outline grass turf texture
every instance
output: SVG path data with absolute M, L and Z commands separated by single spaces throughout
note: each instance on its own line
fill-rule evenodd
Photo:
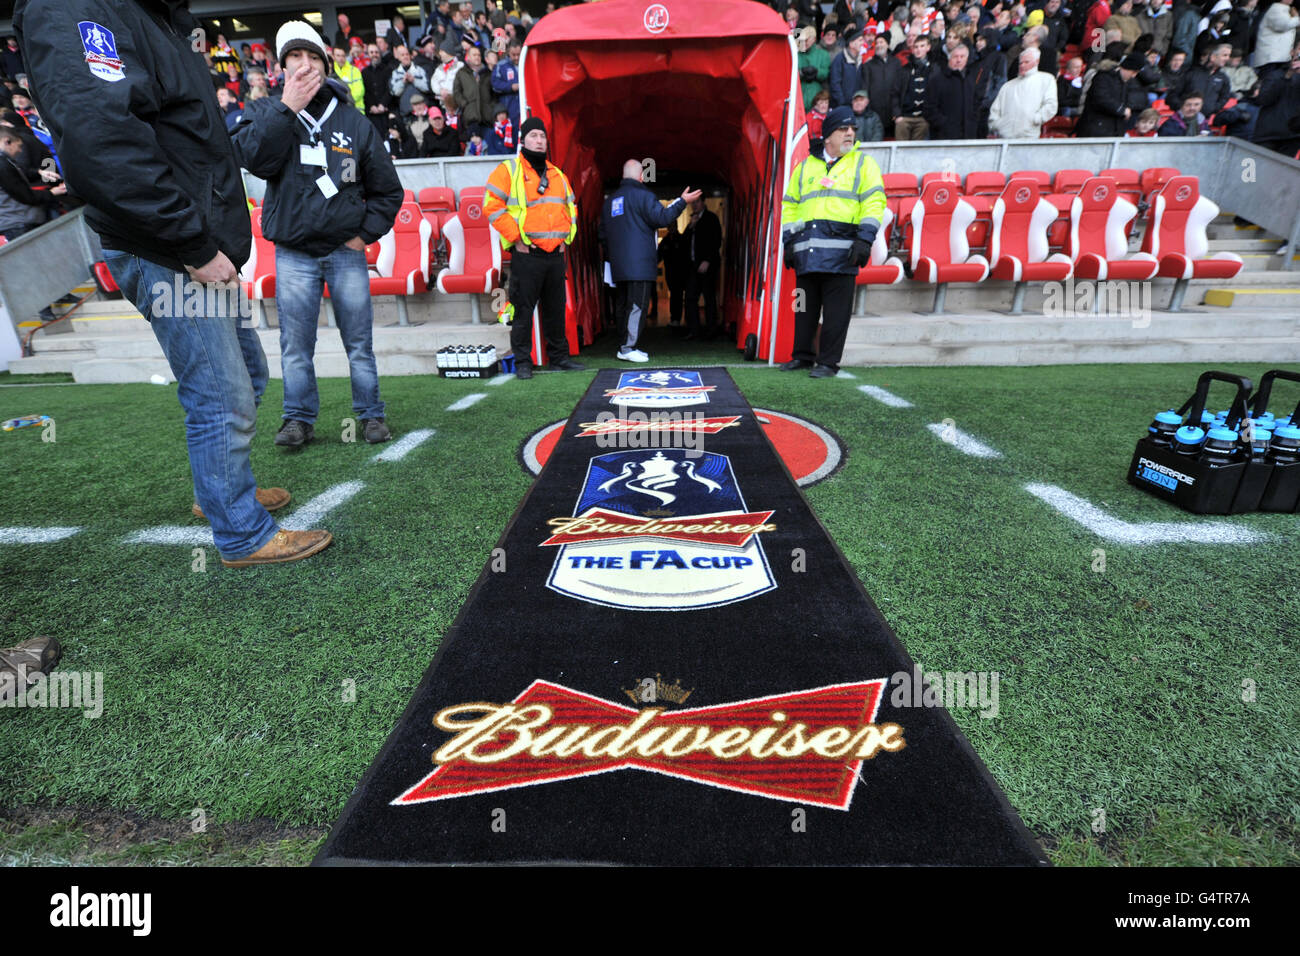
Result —
M 754 365 L 730 370 L 750 403 L 809 417 L 841 436 L 848 454 L 843 470 L 805 493 L 910 653 L 928 671 L 995 671 L 1002 675 L 997 719 L 958 709 L 953 715 L 1025 821 L 1060 864 L 1300 864 L 1294 820 L 1300 812 L 1300 719 L 1294 706 L 1300 673 L 1284 642 L 1300 620 L 1296 516 L 1258 514 L 1225 519 L 1275 536 L 1269 544 L 1125 546 L 1104 542 L 1022 490 L 1026 482 L 1054 483 L 1127 521 L 1198 521 L 1124 483 L 1124 468 L 1153 413 L 1187 397 L 1202 366 L 853 369 L 856 379 L 819 382 Z M 363 479 L 367 488 L 327 517 L 336 545 L 304 564 L 230 571 L 208 549 L 206 573 L 195 573 L 190 547 L 124 546 L 126 533 L 158 524 L 191 524 L 189 474 L 174 386 L 74 386 L 40 388 L 41 410 L 57 422 L 57 442 L 43 444 L 37 427 L 3 435 L 6 467 L 0 526 L 81 525 L 85 531 L 55 545 L 0 545 L 3 644 L 50 632 L 65 643 L 64 671 L 104 671 L 105 709 L 98 721 L 60 710 L 0 711 L 0 765 L 9 805 L 95 807 L 179 821 L 200 806 L 215 825 L 265 817 L 287 825 L 323 826 L 334 819 L 395 722 L 530 480 L 517 465 L 516 448 L 530 432 L 568 414 L 591 377 L 547 373 L 526 384 L 388 377 L 383 384 L 395 435 L 430 426 L 438 433 L 401 462 L 367 463 L 378 447 L 340 442 L 338 421 L 351 413 L 346 380 L 324 380 L 317 443 L 292 456 L 272 447 L 281 394 L 273 381 L 260 416 L 253 463 L 261 484 L 290 487 L 298 505 L 338 482 Z M 1000 460 L 973 459 L 938 441 L 923 426 L 946 419 L 1005 454 Z M 0 859 L 17 862 L 67 857 L 67 833 L 58 838 L 0 839 Z M 685 363 L 734 362 L 734 352 L 678 349 L 653 355 Z M 891 409 L 857 392 L 859 384 L 880 384 L 917 407 Z M 476 390 L 489 396 L 464 412 L 443 409 Z M 30 411 L 14 389 L 0 417 Z M 194 845 L 176 858 L 204 860 L 211 850 Z M 1106 550 L 1106 571 L 1092 571 L 1097 547 Z M 1266 366 L 1232 368 L 1257 380 Z M 1242 700 L 1245 679 L 1255 682 L 1255 700 Z M 355 703 L 344 702 L 345 680 L 355 682 Z

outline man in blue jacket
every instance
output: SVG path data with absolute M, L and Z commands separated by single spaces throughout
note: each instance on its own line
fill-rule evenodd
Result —
M 680 216 L 686 205 L 702 196 L 700 190 L 686 190 L 668 206 L 663 206 L 642 180 L 643 168 L 640 160 L 630 159 L 624 163 L 622 184 L 605 200 L 602 216 L 601 235 L 606 247 L 612 278 L 617 288 L 616 304 L 621 345 L 617 355 L 620 360 L 641 363 L 649 361 L 648 355 L 636 347 L 647 305 L 657 274 L 656 234 L 658 229 L 666 227 Z
M 290 20 L 277 31 L 277 54 L 288 76 L 310 81 L 299 96 L 257 100 L 246 110 L 231 139 L 237 159 L 252 174 L 268 180 L 261 226 L 265 237 L 276 245 L 276 294 L 284 388 L 284 420 L 274 443 L 284 448 L 298 448 L 312 440 L 319 404 L 313 361 L 323 284 L 327 283 L 349 365 L 354 413 L 361 421 L 367 443 L 389 440 L 372 341 L 373 316 L 365 248 L 391 230 L 404 193 L 387 150 L 373 125 L 355 107 L 348 87 L 328 75 L 329 58 L 323 40 L 308 23 Z

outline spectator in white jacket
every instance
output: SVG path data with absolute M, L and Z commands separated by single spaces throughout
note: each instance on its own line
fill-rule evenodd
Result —
M 1055 78 L 1039 70 L 1040 52 L 1036 47 L 1026 47 L 1018 58 L 1018 76 L 1004 84 L 991 106 L 989 117 L 989 129 L 996 137 L 1008 139 L 1039 138 L 1043 124 L 1057 114 L 1058 104 Z
M 390 93 L 397 102 L 398 111 L 404 119 L 409 118 L 413 110 L 409 99 L 416 93 L 426 94 L 430 92 L 429 79 L 423 68 L 414 63 L 412 54 L 405 45 L 395 47 L 395 53 L 398 63 L 390 77 Z
M 1292 0 L 1279 0 L 1268 8 L 1259 24 L 1254 56 L 1254 65 L 1257 71 L 1267 64 L 1274 63 L 1287 64 L 1290 58 L 1290 54 L 1297 40 L 1297 28 L 1300 24 L 1300 17 L 1292 4 Z

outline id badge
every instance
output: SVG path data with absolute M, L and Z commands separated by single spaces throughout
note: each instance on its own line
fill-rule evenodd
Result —
M 300 161 L 303 166 L 314 166 L 323 168 L 327 166 L 326 151 L 323 143 L 314 145 L 300 144 Z
M 316 181 L 316 185 L 327 199 L 332 197 L 338 193 L 338 189 L 326 172 L 321 175 Z
M 832 188 L 834 184 L 834 180 L 828 176 L 821 179 L 820 184 L 823 188 Z

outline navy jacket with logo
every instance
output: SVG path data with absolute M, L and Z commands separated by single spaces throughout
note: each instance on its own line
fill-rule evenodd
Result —
M 190 35 L 198 26 L 182 0 L 17 0 L 13 23 L 27 63 L 33 97 L 53 137 L 69 190 L 87 203 L 86 222 L 99 234 L 105 246 L 129 252 L 180 271 L 186 265 L 199 267 L 223 251 L 237 268 L 247 260 L 251 247 L 251 227 L 242 182 L 208 70 Z
M 613 281 L 655 281 L 658 261 L 655 237 L 658 229 L 666 227 L 680 215 L 686 203 L 679 198 L 667 206 L 663 206 L 650 189 L 635 179 L 624 178 L 618 188 L 605 200 L 601 226 Z
M 325 170 L 301 163 L 300 145 L 310 145 L 311 136 L 296 114 L 280 100 L 262 98 L 250 104 L 231 136 L 237 158 L 249 172 L 268 181 L 262 216 L 262 232 L 269 241 L 308 255 L 325 256 L 356 235 L 371 244 L 390 230 L 403 200 L 403 189 L 390 157 L 374 125 L 354 107 L 349 89 L 336 79 L 328 79 L 304 110 L 319 119 L 332 97 L 338 105 L 321 127 L 320 142 L 325 146 L 328 175 L 339 192 L 327 199 L 315 182 Z

